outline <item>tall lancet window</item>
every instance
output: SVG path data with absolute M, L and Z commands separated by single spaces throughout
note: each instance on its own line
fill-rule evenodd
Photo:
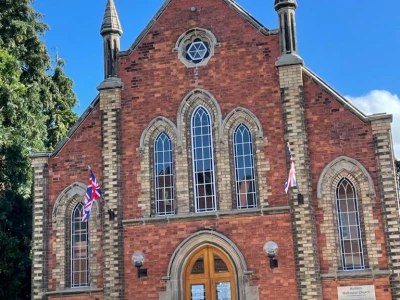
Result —
M 88 222 L 82 222 L 82 212 L 84 207 L 82 203 L 78 203 L 72 213 L 71 218 L 71 287 L 78 287 L 89 286 L 89 251 L 88 226 Z
M 336 191 L 337 210 L 338 216 L 338 222 L 340 238 L 342 265 L 343 270 L 355 270 L 364 269 L 364 262 L 359 214 L 357 196 L 356 191 L 352 183 L 347 178 L 343 178 L 338 184 Z
M 214 168 L 213 149 L 212 126 L 209 112 L 204 107 L 200 106 L 193 113 L 191 122 L 192 134 L 193 173 L 195 201 L 195 211 L 198 212 L 214 211 L 218 208 L 216 206 L 215 183 Z
M 155 161 L 155 189 L 156 211 L 156 215 L 170 215 L 175 213 L 174 188 L 173 168 L 172 153 L 172 145 L 170 137 L 164 132 L 160 133 L 155 141 L 154 151 Z
M 237 126 L 234 135 L 234 152 L 235 164 L 236 184 L 236 188 L 237 208 L 253 208 L 257 206 L 255 179 L 254 165 L 253 146 L 251 131 L 242 123 Z

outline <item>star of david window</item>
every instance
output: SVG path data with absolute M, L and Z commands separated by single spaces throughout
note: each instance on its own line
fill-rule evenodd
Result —
M 205 42 L 200 39 L 194 39 L 196 40 L 192 43 L 188 44 L 186 47 L 186 59 L 191 61 L 196 64 L 200 63 L 204 59 L 208 57 L 210 53 L 209 50 L 209 43 Z
M 176 43 L 175 48 L 172 50 L 178 52 L 178 57 L 184 65 L 190 68 L 195 67 L 205 66 L 214 54 L 214 48 L 221 45 L 217 41 L 214 35 L 209 31 L 205 29 L 199 28 L 192 28 L 180 36 Z

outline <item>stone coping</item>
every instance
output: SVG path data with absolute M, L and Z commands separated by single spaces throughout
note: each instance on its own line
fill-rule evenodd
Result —
M 325 273 L 320 275 L 322 280 L 337 280 L 354 279 L 375 278 L 381 278 L 388 277 L 392 274 L 392 270 L 377 270 L 367 269 L 369 270 L 365 270 L 343 271 L 338 271 L 330 273 Z
M 239 209 L 220 211 L 200 213 L 182 213 L 174 215 L 160 216 L 148 217 L 132 219 L 123 220 L 123 225 L 142 225 L 148 223 L 166 223 L 182 221 L 192 221 L 208 219 L 212 219 L 231 218 L 247 216 L 258 216 L 267 215 L 284 214 L 290 212 L 290 206 L 281 206 L 279 207 L 267 207 L 247 209 Z
M 45 295 L 50 296 L 61 296 L 65 295 L 84 294 L 88 294 L 101 293 L 103 292 L 103 288 L 95 288 L 86 287 L 82 288 L 68 288 L 61 290 L 53 291 L 49 291 L 45 293 Z

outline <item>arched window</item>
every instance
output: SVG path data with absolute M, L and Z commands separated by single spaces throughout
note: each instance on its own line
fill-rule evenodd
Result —
M 216 211 L 215 183 L 214 168 L 213 151 L 212 126 L 210 116 L 207 110 L 200 105 L 194 112 L 192 116 L 191 126 L 192 130 L 192 141 L 193 167 L 195 202 L 195 208 L 196 212 Z
M 155 187 L 156 215 L 170 215 L 175 213 L 174 190 L 173 164 L 172 157 L 172 145 L 170 137 L 165 132 L 161 132 L 155 140 L 154 153 Z
M 336 190 L 336 196 L 338 219 L 338 223 L 340 238 L 342 265 L 343 270 L 355 270 L 364 269 L 364 262 L 359 213 L 358 209 L 357 196 L 356 191 L 352 183 L 347 178 L 343 178 L 338 184 Z
M 234 133 L 234 150 L 235 168 L 236 188 L 237 208 L 253 208 L 257 206 L 256 188 L 255 181 L 253 146 L 251 131 L 241 122 L 237 127 Z
M 185 277 L 185 299 L 190 300 L 223 299 L 232 300 L 236 300 L 236 289 L 235 272 L 232 263 L 223 252 L 215 248 L 207 246 L 195 252 L 186 266 Z
M 88 222 L 82 222 L 82 212 L 84 207 L 82 203 L 78 203 L 72 212 L 71 219 L 71 287 L 78 287 L 89 286 L 89 257 L 88 255 L 89 251 L 88 226 Z

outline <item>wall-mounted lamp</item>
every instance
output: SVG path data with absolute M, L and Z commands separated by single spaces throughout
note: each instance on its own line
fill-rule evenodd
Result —
M 279 247 L 278 246 L 275 242 L 271 241 L 269 241 L 265 243 L 263 247 L 263 250 L 266 255 L 270 260 L 270 268 L 273 269 L 278 267 L 278 260 L 275 258 L 278 252 Z
M 147 277 L 147 269 L 141 269 L 142 265 L 144 264 L 145 258 L 143 253 L 139 251 L 135 251 L 132 255 L 131 260 L 133 265 L 137 268 L 138 278 L 145 277 Z

